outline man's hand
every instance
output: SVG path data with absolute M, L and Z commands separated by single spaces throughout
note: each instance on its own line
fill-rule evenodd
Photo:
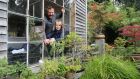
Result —
M 62 14 L 63 13 L 65 13 L 65 10 L 63 6 L 61 9 Z
M 50 43 L 50 39 L 46 39 L 43 41 L 45 45 L 51 44 Z

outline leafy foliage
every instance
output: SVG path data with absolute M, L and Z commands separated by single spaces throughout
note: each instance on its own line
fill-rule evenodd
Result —
M 25 64 L 17 62 L 17 63 L 13 65 L 9 65 L 6 59 L 1 59 L 0 62 L 0 78 L 5 78 L 3 77 L 7 78 L 5 77 L 10 76 L 20 79 L 37 79 L 34 73 L 32 73 L 32 71 L 27 68 Z
M 89 20 L 89 24 L 93 26 L 96 30 L 95 30 L 97 34 L 101 33 L 103 29 L 104 26 L 108 23 L 112 21 L 113 22 L 118 22 L 123 19 L 121 17 L 123 16 L 118 12 L 117 12 L 115 7 L 112 2 L 107 2 L 101 3 L 93 2 L 89 4 L 89 11 L 90 9 L 88 16 L 89 14 L 88 18 Z
M 36 32 L 35 29 L 36 28 L 35 23 L 35 19 L 34 18 L 30 18 L 29 23 L 29 29 L 30 33 L 29 31 L 30 37 L 31 42 L 33 40 L 40 40 L 41 38 L 41 37 L 40 33 Z
M 135 25 L 133 26 L 126 26 L 119 29 L 120 32 L 121 30 L 121 33 L 120 34 L 124 36 L 130 37 L 132 39 L 127 41 L 131 42 L 134 42 L 135 52 L 137 52 L 136 49 L 136 42 L 140 40 L 140 26 L 139 25 Z
M 132 63 L 128 61 L 124 61 L 114 57 L 107 55 L 104 55 L 100 56 L 94 57 L 94 59 L 87 64 L 86 69 L 84 73 L 80 79 L 138 79 L 140 78 L 140 74 L 139 73 L 135 67 Z
M 117 56 L 126 57 L 132 55 L 134 51 L 134 48 L 132 47 L 118 47 L 114 48 L 110 54 L 113 56 Z
M 63 76 L 66 72 L 67 71 L 66 66 L 64 61 L 66 61 L 61 59 L 61 57 L 59 61 L 59 59 L 47 60 L 48 59 L 45 60 L 43 66 L 42 64 L 40 75 L 40 79 L 44 79 L 47 75 L 58 76 Z M 60 60 L 61 60 L 61 61 L 60 62 Z
M 66 59 L 66 57 L 62 57 L 59 59 L 48 60 L 47 58 L 41 67 L 41 71 L 39 73 L 39 79 L 43 79 L 47 76 L 51 76 L 49 75 L 56 77 L 54 76 L 64 77 L 67 72 L 72 71 L 76 72 L 77 71 L 81 69 L 82 68 L 78 61 L 75 61 L 74 64 L 73 64 L 68 61 L 70 59 Z
M 120 37 L 117 37 L 114 42 L 115 46 L 118 47 L 124 47 L 127 41 L 124 39 Z
M 66 48 L 67 47 L 74 48 L 76 44 L 77 45 L 78 45 L 82 43 L 83 41 L 83 39 L 74 32 L 70 32 L 69 35 L 66 36 L 64 40 Z

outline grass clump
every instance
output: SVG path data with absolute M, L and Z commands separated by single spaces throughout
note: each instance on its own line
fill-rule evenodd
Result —
M 140 79 L 140 75 L 136 68 L 134 64 L 129 61 L 125 61 L 121 60 L 118 58 L 112 56 L 106 55 L 101 55 L 103 56 L 98 56 L 96 57 L 87 64 L 86 69 L 84 73 L 80 79 Z

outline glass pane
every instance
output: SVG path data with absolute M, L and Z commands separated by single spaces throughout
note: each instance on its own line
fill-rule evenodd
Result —
M 27 2 L 27 0 L 9 0 L 8 7 L 9 10 L 15 12 L 19 13 L 26 14 Z
M 29 37 L 30 41 L 42 41 L 43 37 L 43 32 L 44 32 L 42 24 L 42 20 L 37 19 L 33 18 L 30 18 L 29 25 Z
M 42 0 L 30 0 L 29 7 L 29 13 L 32 17 L 33 16 L 41 18 L 42 16 L 42 8 L 43 10 L 42 5 Z
M 69 11 L 66 10 L 64 16 L 64 23 L 69 25 L 70 23 L 70 16 L 69 18 L 70 14 Z
M 42 56 L 42 52 L 41 54 L 42 50 L 42 43 L 30 43 L 29 46 L 29 64 L 33 64 L 38 63 Z
M 70 5 L 71 5 L 73 0 L 64 0 L 64 7 L 68 9 L 69 9 Z
M 27 44 L 25 43 L 19 43 L 21 44 L 14 43 L 10 43 L 12 44 L 8 44 L 8 60 L 9 64 L 13 64 L 17 62 L 18 60 L 18 62 L 22 62 L 26 63 L 27 55 L 26 57 L 27 53 Z
M 8 27 L 9 25 L 8 30 L 8 39 L 9 41 L 22 42 L 20 41 L 25 42 L 26 40 L 26 17 L 19 16 L 12 14 L 8 14 Z
M 61 6 L 63 6 L 63 0 L 55 0 L 57 1 L 55 2 Z
M 70 31 L 70 26 L 69 25 L 65 25 L 64 28 L 64 36 L 68 35 Z

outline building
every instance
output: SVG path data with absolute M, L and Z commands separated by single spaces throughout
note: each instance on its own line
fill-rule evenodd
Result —
M 44 38 L 44 15 L 46 11 L 46 9 L 48 5 L 53 5 L 55 8 L 57 13 L 62 5 L 63 6 L 65 7 L 65 11 L 64 16 L 62 20 L 63 20 L 65 26 L 64 31 L 64 35 L 68 34 L 70 31 L 74 31 L 75 32 L 82 37 L 86 39 L 87 39 L 87 0 L 0 0 L 0 58 L 7 57 L 9 63 L 13 63 L 16 60 L 23 62 L 26 62 L 27 66 L 33 65 L 38 63 L 40 59 L 44 58 L 44 46 L 42 42 L 42 41 Z M 24 50 L 26 49 L 27 51 Z M 20 52 L 19 50 L 20 48 Z

